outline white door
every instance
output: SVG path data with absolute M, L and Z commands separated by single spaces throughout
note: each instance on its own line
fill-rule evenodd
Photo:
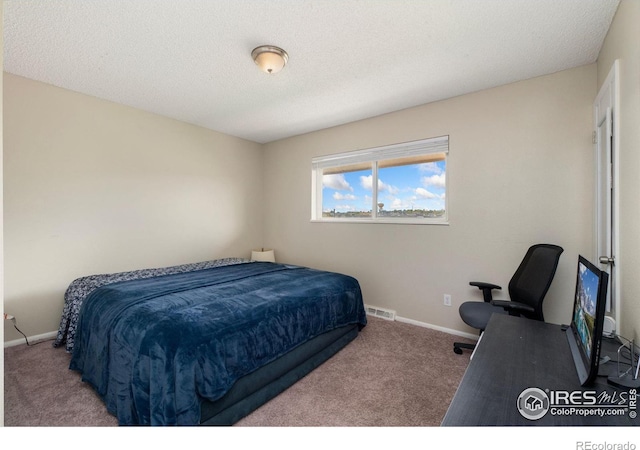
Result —
M 617 60 L 603 85 L 594 104 L 594 142 L 596 154 L 596 209 L 595 213 L 596 235 L 596 249 L 595 262 L 610 275 L 607 306 L 607 314 L 615 320 L 617 329 L 620 319 L 618 282 L 619 260 L 615 259 L 618 252 L 618 195 L 617 186 L 618 160 L 615 124 L 617 120 L 618 103 L 617 98 Z

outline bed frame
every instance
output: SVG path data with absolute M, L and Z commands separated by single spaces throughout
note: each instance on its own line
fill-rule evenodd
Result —
M 203 400 L 201 408 L 201 425 L 231 425 L 243 418 L 282 392 L 319 366 L 357 337 L 360 326 L 356 324 L 334 329 L 305 343 L 270 363 L 239 379 L 227 394 L 214 402 Z

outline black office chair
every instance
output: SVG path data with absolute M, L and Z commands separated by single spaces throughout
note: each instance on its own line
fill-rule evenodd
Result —
M 471 286 L 479 287 L 483 294 L 484 302 L 470 301 L 460 305 L 459 311 L 461 319 L 470 326 L 483 332 L 492 314 L 497 313 L 521 316 L 535 320 L 544 321 L 542 303 L 554 277 L 560 256 L 563 251 L 562 247 L 550 244 L 538 244 L 530 247 L 509 283 L 508 289 L 510 300 L 493 300 L 492 295 L 492 290 L 501 288 L 501 286 L 484 282 L 470 282 Z M 462 355 L 462 348 L 475 349 L 475 344 L 462 343 L 456 342 L 454 346 L 454 352 Z

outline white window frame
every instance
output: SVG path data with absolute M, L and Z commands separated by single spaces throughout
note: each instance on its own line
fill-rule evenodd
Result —
M 437 137 L 348 152 L 316 157 L 312 158 L 312 183 L 311 222 L 365 223 L 421 224 L 428 225 L 448 225 L 449 209 L 448 192 L 450 167 L 448 155 L 449 151 L 449 135 Z M 367 163 L 371 164 L 373 181 L 378 179 L 378 162 L 393 159 L 424 156 L 437 153 L 444 154 L 446 163 L 445 194 L 445 212 L 442 217 L 432 218 L 404 218 L 380 217 L 375 206 L 378 202 L 378 187 L 376 182 L 372 183 L 372 200 L 371 217 L 363 218 L 336 218 L 322 217 L 323 170 L 336 167 Z

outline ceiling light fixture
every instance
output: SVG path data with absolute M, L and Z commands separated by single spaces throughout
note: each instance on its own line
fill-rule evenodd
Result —
M 270 74 L 274 74 L 280 71 L 284 67 L 288 60 L 288 54 L 282 49 L 278 47 L 270 45 L 265 45 L 255 48 L 251 53 L 251 55 L 256 64 L 265 72 Z

